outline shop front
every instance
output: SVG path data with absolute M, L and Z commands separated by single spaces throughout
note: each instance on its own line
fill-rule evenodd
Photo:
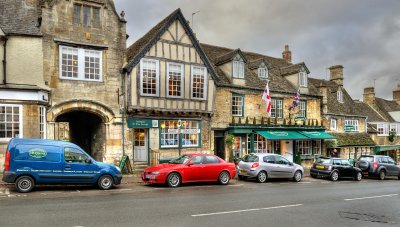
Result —
M 377 145 L 379 146 L 375 146 L 375 154 L 385 155 L 389 156 L 395 160 L 395 161 L 399 163 L 400 159 L 400 145 Z

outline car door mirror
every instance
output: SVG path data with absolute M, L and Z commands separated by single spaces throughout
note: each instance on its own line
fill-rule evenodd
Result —
M 287 163 L 291 166 L 295 165 L 292 163 L 294 162 L 292 162 Z
M 191 161 L 186 165 L 189 166 L 194 165 L 194 163 L 195 162 Z

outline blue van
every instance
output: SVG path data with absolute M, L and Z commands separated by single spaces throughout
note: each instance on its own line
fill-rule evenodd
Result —
M 34 139 L 24 139 L 14 138 L 9 141 L 6 153 L 5 166 L 2 181 L 9 183 L 15 183 L 16 189 L 20 192 L 30 192 L 36 184 L 97 184 L 100 189 L 107 190 L 121 183 L 122 177 L 121 170 L 116 166 L 96 161 L 86 153 L 78 146 L 70 142 L 50 140 Z

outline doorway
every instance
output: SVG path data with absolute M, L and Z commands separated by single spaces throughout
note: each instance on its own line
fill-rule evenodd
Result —
M 282 152 L 282 156 L 283 156 L 288 160 L 291 162 L 293 162 L 293 140 L 284 140 L 282 141 L 281 142 Z
M 224 160 L 225 160 L 226 155 L 225 154 L 225 146 L 224 135 L 224 131 L 223 131 L 218 130 L 214 131 L 214 151 L 215 155 L 219 157 Z
M 148 162 L 148 146 L 147 148 L 148 142 L 148 129 L 134 129 L 134 155 L 133 160 L 135 161 L 144 162 Z

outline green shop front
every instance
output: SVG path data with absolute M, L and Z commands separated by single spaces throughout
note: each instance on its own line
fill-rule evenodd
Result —
M 386 155 L 392 157 L 395 161 L 399 163 L 400 159 L 400 144 L 396 145 L 379 145 L 375 146 L 375 154 L 384 155 Z
M 145 162 L 152 165 L 164 160 L 169 160 L 183 154 L 195 151 L 202 146 L 201 136 L 202 124 L 201 119 L 187 119 L 183 118 L 175 119 L 134 118 L 128 118 L 128 128 L 131 129 L 132 143 L 132 160 L 135 162 Z
M 319 126 L 275 126 L 241 125 L 239 126 L 230 126 L 228 129 L 228 133 L 234 135 L 234 140 L 232 144 L 232 155 L 235 157 L 241 157 L 249 153 L 273 153 L 282 155 L 290 161 L 305 165 L 311 165 L 316 156 L 327 155 L 324 152 L 323 140 L 328 139 L 336 139 L 331 134 L 326 133 L 324 128 Z

